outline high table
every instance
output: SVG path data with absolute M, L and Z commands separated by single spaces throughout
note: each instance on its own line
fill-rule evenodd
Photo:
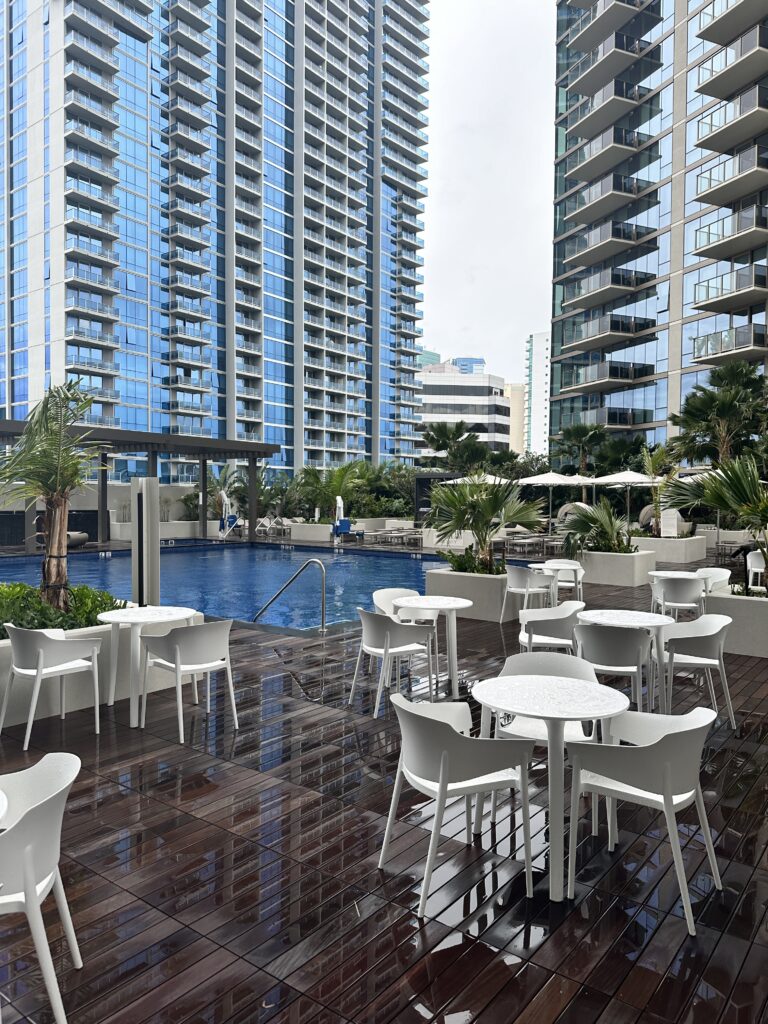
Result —
M 557 902 L 563 901 L 564 837 L 564 723 L 570 721 L 602 720 L 605 739 L 609 720 L 627 710 L 630 702 L 626 695 L 605 685 L 552 676 L 522 675 L 518 676 L 502 676 L 475 684 L 471 695 L 482 705 L 481 736 L 490 737 L 493 711 L 539 719 L 546 723 L 548 738 L 548 765 L 550 860 L 550 900 Z M 482 808 L 483 794 L 478 796 L 478 810 Z M 475 831 L 479 831 L 479 813 L 475 822 Z
M 393 602 L 393 606 L 397 609 L 436 611 L 444 615 L 446 619 L 447 651 L 449 674 L 454 700 L 459 698 L 459 689 L 456 616 L 458 610 L 465 610 L 472 607 L 473 602 L 468 599 L 455 597 L 434 595 L 435 596 L 417 596 L 397 598 Z
M 130 725 L 133 729 L 138 726 L 139 675 L 141 659 L 140 638 L 142 626 L 153 624 L 192 623 L 197 612 L 192 608 L 168 606 L 138 606 L 104 612 L 98 615 L 98 621 L 111 625 L 109 705 L 114 705 L 117 674 L 117 664 L 120 626 L 127 623 L 131 628 L 130 657 Z
M 667 713 L 666 698 L 663 628 L 676 622 L 673 617 L 658 613 L 621 609 L 598 609 L 578 612 L 579 622 L 629 628 L 643 628 L 653 633 L 655 653 L 655 660 L 661 709 L 662 713 Z M 651 679 L 650 686 L 654 685 Z M 649 708 L 651 703 L 649 698 Z

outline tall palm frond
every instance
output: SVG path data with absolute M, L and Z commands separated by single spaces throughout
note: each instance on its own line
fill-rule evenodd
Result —
M 627 553 L 633 550 L 629 533 L 629 521 L 626 516 L 616 514 L 604 496 L 596 506 L 582 508 L 577 506 L 568 517 L 565 524 L 567 532 L 565 540 L 565 551 L 570 558 L 584 550 L 611 553 Z

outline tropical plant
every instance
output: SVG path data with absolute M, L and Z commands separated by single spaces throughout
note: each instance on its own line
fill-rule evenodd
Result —
M 643 459 L 644 439 L 638 435 L 631 438 L 609 436 L 600 446 L 594 455 L 594 466 L 596 475 L 607 475 L 626 470 L 642 471 Z
M 468 425 L 463 420 L 452 424 L 440 422 L 426 425 L 423 429 L 422 436 L 424 443 L 436 453 L 439 457 L 428 458 L 426 461 L 445 469 L 466 474 L 479 469 L 486 463 L 490 452 L 489 446 L 480 441 L 477 434 L 469 429 Z
M 473 478 L 463 483 L 447 483 L 434 486 L 431 492 L 431 507 L 425 519 L 425 525 L 436 530 L 439 541 L 444 542 L 456 533 L 467 531 L 472 534 L 474 552 L 477 558 L 478 572 L 494 573 L 493 540 L 503 526 L 521 526 L 534 532 L 542 528 L 542 501 L 522 501 L 519 486 L 512 482 L 502 484 L 488 483 L 479 478 Z
M 370 463 L 362 463 L 360 469 L 360 480 L 351 502 L 350 513 L 359 518 L 370 517 L 412 518 L 414 513 L 415 470 L 411 466 L 393 461 L 387 460 L 375 466 Z
M 651 532 L 656 536 L 660 536 L 661 526 L 662 499 L 665 489 L 678 472 L 678 468 L 667 449 L 664 445 L 659 445 L 652 449 L 645 447 L 642 454 L 643 458 L 642 471 L 655 481 L 651 486 L 651 499 L 653 507 L 653 520 L 651 526 Z
M 89 439 L 88 434 L 75 436 L 71 428 L 86 416 L 92 404 L 92 399 L 83 393 L 78 382 L 69 382 L 51 388 L 29 415 L 23 433 L 8 453 L 0 458 L 0 484 L 3 488 L 2 503 L 9 504 L 20 499 L 31 506 L 39 499 L 45 504 L 44 523 L 44 554 L 42 566 L 41 596 L 44 602 L 63 612 L 68 610 L 70 598 L 67 567 L 67 536 L 70 505 L 72 493 L 86 486 L 89 474 L 95 466 L 95 458 L 105 447 Z
M 611 553 L 629 553 L 635 550 L 631 542 L 627 517 L 615 513 L 607 499 L 603 497 L 597 505 L 584 508 L 577 507 L 567 518 L 565 525 L 567 531 L 564 541 L 564 549 L 567 557 L 575 558 L 583 551 Z
M 25 583 L 0 584 L 0 639 L 7 639 L 7 634 L 1 623 L 10 622 L 20 627 L 29 629 L 52 628 L 71 629 L 99 625 L 98 617 L 100 613 L 125 607 L 125 602 L 117 600 L 109 593 L 97 590 L 85 585 L 77 585 L 69 588 L 69 603 L 67 612 L 57 609 L 44 600 L 40 590 Z
M 360 484 L 362 462 L 359 460 L 323 470 L 309 466 L 304 468 L 298 477 L 297 484 L 299 492 L 311 511 L 318 508 L 321 517 L 332 517 L 335 512 L 337 495 L 341 497 L 347 510 Z
M 768 486 L 761 481 L 757 462 L 750 453 L 734 459 L 722 461 L 717 469 L 689 478 L 679 477 L 668 484 L 663 497 L 663 506 L 680 510 L 704 506 L 732 517 L 736 528 L 748 531 L 768 565 Z
M 595 455 L 608 438 L 608 433 L 603 425 L 592 425 L 577 423 L 563 428 L 560 436 L 556 443 L 556 452 L 566 460 L 564 466 L 573 466 L 579 474 L 586 474 Z

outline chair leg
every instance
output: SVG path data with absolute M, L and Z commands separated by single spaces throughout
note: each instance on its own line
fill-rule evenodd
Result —
M 150 665 L 150 659 L 148 655 L 144 658 L 144 667 L 142 677 L 142 701 L 140 725 L 141 729 L 145 728 L 146 713 L 147 705 L 147 689 L 148 673 Z
M 599 833 L 599 798 L 598 794 L 593 792 L 591 795 L 591 834 L 593 837 L 597 837 Z
M 82 969 L 83 964 L 62 881 L 59 869 L 57 867 L 53 890 L 55 899 L 63 928 L 72 957 L 73 965 L 76 969 Z
M 733 707 L 730 694 L 724 662 L 722 656 L 719 660 L 719 676 L 727 708 L 732 729 L 736 730 L 736 725 Z M 1 720 L 0 727 L 1 729 Z
M 465 813 L 466 835 L 466 842 L 468 845 L 472 843 L 472 816 L 473 808 L 471 795 L 467 794 L 465 797 Z
M 636 706 L 638 712 L 642 712 L 643 708 L 642 696 L 643 678 L 643 671 L 642 664 L 639 664 L 635 678 L 636 680 Z
M 664 811 L 673 857 L 674 864 L 683 904 L 688 931 L 691 936 L 695 936 L 696 932 L 695 928 L 682 855 L 680 845 L 675 814 L 671 804 L 667 805 L 665 800 L 665 807 Z
M 199 704 L 198 684 L 196 674 L 193 673 L 191 679 L 193 702 L 194 706 Z
M 571 788 L 571 800 L 569 828 L 568 870 L 567 893 L 568 899 L 574 899 L 575 883 L 575 868 L 577 844 L 578 822 L 580 795 L 580 772 L 574 766 Z M 551 870 L 558 870 L 558 865 L 552 865 Z M 592 794 L 593 805 L 594 809 L 595 794 Z M 593 835 L 594 833 L 594 817 L 593 819 Z
M 236 732 L 239 728 L 239 723 L 237 713 L 232 673 L 230 657 L 227 657 L 225 664 L 225 669 L 227 680 L 227 684 L 230 703 L 233 719 L 233 727 Z
M 348 701 L 348 704 L 352 704 L 358 680 L 363 663 L 364 651 L 361 643 L 359 650 L 351 688 Z
M 182 677 L 181 668 L 178 661 L 175 667 L 175 681 L 177 705 L 177 714 L 179 741 L 182 745 L 184 742 L 184 727 L 183 714 L 182 691 Z
M 36 895 L 33 891 L 30 899 L 25 900 L 25 909 L 46 990 L 48 995 L 56 1024 L 68 1024 L 60 993 L 40 906 L 37 902 Z
M 431 879 L 437 855 L 446 800 L 446 786 L 441 783 L 436 802 L 435 814 L 422 887 L 417 913 L 418 918 L 424 918 Z
M 375 719 L 378 715 L 383 691 L 386 680 L 386 685 L 390 686 L 392 666 L 390 657 L 387 653 L 382 659 L 381 671 L 380 672 L 375 704 L 373 715 Z
M 616 845 L 617 837 L 616 798 L 606 797 L 606 807 L 608 823 L 608 851 L 612 853 Z
M 28 749 L 30 737 L 40 690 L 42 679 L 42 670 L 38 670 L 36 676 L 31 699 L 28 719 L 23 748 L 24 752 Z
M 391 803 L 378 864 L 379 869 L 383 868 L 387 855 L 393 827 L 396 820 L 397 810 L 398 805 L 402 788 L 403 776 L 401 768 L 401 763 L 399 762 L 396 774 Z
M 13 669 L 10 670 L 6 686 L 0 711 L 0 733 L 2 733 L 3 726 L 12 689 L 15 677 Z
M 95 730 L 96 735 L 100 735 L 100 698 L 99 687 L 98 664 L 97 652 L 94 650 L 92 658 L 92 674 L 94 697 L 94 708 Z
M 60 720 L 65 720 L 66 712 L 65 683 L 63 675 L 59 675 L 59 680 L 60 713 Z
M 529 797 L 528 765 L 522 764 L 520 770 L 520 783 L 521 805 L 523 820 L 524 853 L 526 882 L 526 897 L 531 898 L 533 894 L 532 861 L 531 836 Z
M 722 883 L 707 818 L 706 811 L 700 786 L 696 786 L 695 801 L 700 825 L 704 840 L 713 879 L 716 889 L 722 890 Z
M 211 674 L 209 670 L 206 674 L 206 715 L 210 715 L 211 709 Z
M 704 671 L 705 678 L 708 686 L 712 707 L 715 712 L 717 712 L 717 701 L 711 668 L 705 666 Z
M 428 673 L 429 695 L 430 702 L 434 702 L 434 694 L 433 677 L 434 673 L 433 662 L 432 644 L 430 639 L 427 643 L 427 661 Z

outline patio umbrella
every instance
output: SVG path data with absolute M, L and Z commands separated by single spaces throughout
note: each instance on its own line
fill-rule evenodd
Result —
M 599 485 L 618 487 L 622 486 L 626 488 L 627 519 L 630 520 L 630 492 L 632 488 L 643 487 L 648 488 L 663 481 L 663 477 L 652 477 L 642 473 L 628 470 L 596 478 L 594 482 Z
M 553 489 L 557 486 L 582 486 L 588 478 L 573 476 L 568 476 L 551 471 L 518 480 L 518 483 L 522 485 L 547 487 L 549 490 L 549 532 L 552 533 L 552 509 Z
M 484 473 L 471 476 L 445 481 L 446 484 L 463 484 L 475 482 L 492 485 L 506 485 L 511 482 L 509 479 Z

